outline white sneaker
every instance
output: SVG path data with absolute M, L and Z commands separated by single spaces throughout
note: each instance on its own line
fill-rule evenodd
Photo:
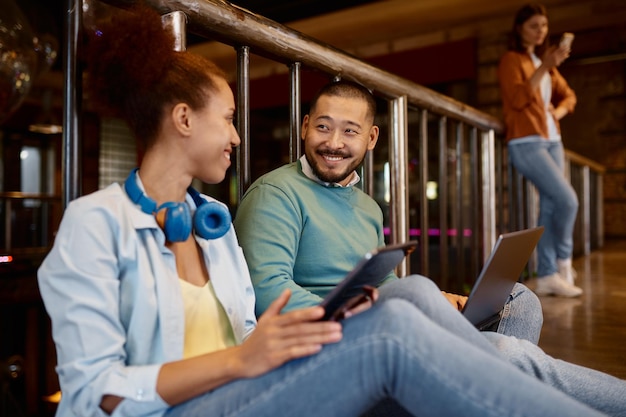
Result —
M 584 293 L 582 289 L 565 281 L 558 273 L 555 273 L 550 275 L 538 278 L 535 293 L 538 295 L 551 295 L 563 297 L 577 297 Z
M 572 285 L 574 284 L 574 280 L 577 278 L 577 274 L 576 270 L 572 266 L 572 258 L 566 259 L 557 259 L 558 272 L 562 279 L 563 279 L 568 283 Z

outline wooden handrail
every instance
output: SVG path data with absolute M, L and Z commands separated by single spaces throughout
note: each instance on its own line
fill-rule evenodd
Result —
M 594 161 L 590 159 L 580 155 L 570 150 L 565 149 L 565 154 L 566 158 L 570 160 L 570 162 L 583 166 L 588 166 L 591 170 L 596 172 L 603 175 L 606 171 L 606 167 L 601 164 Z
M 501 133 L 504 128 L 501 120 L 477 109 L 389 72 L 382 70 L 332 46 L 311 38 L 300 32 L 226 2 L 215 0 L 200 0 L 191 2 L 187 0 L 146 0 L 147 3 L 164 14 L 174 11 L 182 11 L 188 16 L 188 31 L 204 37 L 217 39 L 226 44 L 235 46 L 244 45 L 249 46 L 253 52 L 283 63 L 300 62 L 307 67 L 331 74 L 358 81 L 382 96 L 391 99 L 406 96 L 409 105 L 454 118 L 472 126 Z M 127 0 L 104 0 L 108 3 L 127 8 L 135 2 Z

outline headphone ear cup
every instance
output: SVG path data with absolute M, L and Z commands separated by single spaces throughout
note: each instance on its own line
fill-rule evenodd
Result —
M 227 233 L 230 228 L 232 220 L 229 210 L 223 205 L 213 201 L 206 201 L 196 209 L 193 220 L 196 233 L 206 239 L 216 239 L 221 237 Z
M 192 229 L 191 213 L 189 207 L 186 203 L 165 203 L 158 209 L 166 209 L 165 219 L 163 228 L 166 238 L 170 242 L 181 242 L 186 240 L 191 233 Z

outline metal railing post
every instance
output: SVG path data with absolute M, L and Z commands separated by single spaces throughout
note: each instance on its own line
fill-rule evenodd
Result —
M 237 48 L 237 104 L 236 109 L 237 121 L 236 119 L 237 129 L 241 142 L 237 154 L 237 167 L 238 191 L 236 204 L 238 205 L 244 193 L 251 184 L 250 141 L 250 54 L 248 46 L 241 46 Z
M 82 18 L 82 0 L 66 0 L 67 17 L 65 23 L 65 59 L 63 63 L 64 85 L 63 128 L 62 134 L 63 140 L 62 150 L 63 154 L 62 166 L 62 196 L 63 208 L 65 209 L 69 203 L 81 194 L 81 148 L 80 143 L 82 96 L 82 72 L 78 65 L 77 55 L 80 29 Z
M 495 244 L 496 240 L 495 191 L 496 191 L 495 182 L 495 132 L 491 129 L 481 133 L 481 146 L 482 152 L 481 156 L 482 180 L 482 217 L 483 233 L 482 246 L 484 251 L 483 258 L 483 262 L 486 260 Z
M 298 62 L 293 62 L 290 66 L 290 135 L 289 158 L 290 162 L 294 162 L 302 155 L 301 146 L 301 79 L 301 64 Z
M 391 240 L 392 243 L 402 243 L 408 241 L 408 181 L 407 177 L 408 167 L 407 155 L 408 151 L 408 132 L 407 115 L 408 109 L 406 97 L 402 96 L 391 101 L 390 110 L 390 118 L 389 122 L 390 128 L 390 180 L 391 202 L 390 206 Z M 398 276 L 405 276 L 410 269 L 408 256 L 396 269 Z

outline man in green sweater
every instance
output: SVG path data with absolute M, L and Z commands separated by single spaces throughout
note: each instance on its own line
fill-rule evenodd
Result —
M 325 85 L 312 100 L 310 113 L 304 117 L 302 126 L 305 154 L 298 161 L 279 168 L 262 176 L 245 193 L 234 222 L 238 237 L 248 263 L 257 298 L 256 311 L 259 316 L 286 287 L 293 292 L 286 310 L 306 307 L 318 304 L 345 276 L 368 251 L 384 245 L 382 210 L 373 199 L 354 185 L 360 181 L 356 168 L 361 164 L 368 150 L 374 149 L 380 129 L 374 123 L 376 104 L 374 97 L 366 88 L 354 83 L 341 81 Z M 516 284 L 502 318 L 492 329 L 537 343 L 543 321 L 539 301 L 524 285 Z M 445 293 L 451 304 L 460 308 L 464 305 L 466 297 Z M 398 279 L 392 271 L 381 284 Z
M 355 170 L 361 163 L 367 151 L 373 149 L 378 137 L 378 127 L 374 125 L 375 101 L 367 89 L 353 83 L 342 81 L 326 85 L 312 101 L 310 113 L 304 118 L 302 129 L 305 154 L 299 161 L 274 170 L 257 180 L 244 195 L 235 220 L 235 227 L 249 267 L 257 298 L 256 310 L 259 315 L 284 289 L 289 288 L 292 294 L 286 310 L 315 305 L 348 273 L 367 251 L 383 245 L 382 212 L 376 202 L 353 185 L 360 180 Z M 552 358 L 536 346 L 542 322 L 541 306 L 536 296 L 522 284 L 516 285 L 496 327 L 497 332 L 476 330 L 472 324 L 456 311 L 457 303 L 463 304 L 466 298 L 449 294 L 444 298 L 435 284 L 424 276 L 412 275 L 399 279 L 391 273 L 374 294 L 382 308 L 388 299 L 399 298 L 407 300 L 438 325 L 430 331 L 417 330 L 423 338 L 433 337 L 442 340 L 451 335 L 471 344 L 467 348 L 484 350 L 492 354 L 495 362 L 503 360 L 572 397 L 610 415 L 626 415 L 626 383 L 608 375 Z M 396 405 L 383 402 L 368 415 L 398 416 Z M 356 309 L 352 313 L 371 307 L 367 302 Z M 451 381 L 459 379 L 459 375 L 450 374 Z M 504 379 L 502 388 L 509 386 Z M 486 371 L 477 369 L 477 375 Z

